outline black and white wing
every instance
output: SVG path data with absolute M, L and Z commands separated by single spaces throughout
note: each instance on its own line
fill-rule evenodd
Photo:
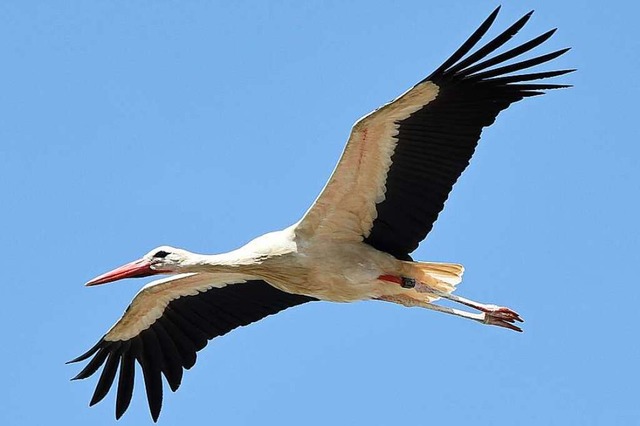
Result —
M 362 241 L 399 259 L 410 259 L 409 255 L 428 234 L 442 209 L 454 184 L 469 163 L 484 127 L 491 125 L 499 113 L 513 103 L 528 97 L 543 94 L 544 90 L 566 87 L 566 85 L 540 83 L 539 80 L 564 74 L 574 70 L 547 71 L 531 73 L 517 73 L 558 57 L 569 49 L 564 49 L 523 60 L 517 58 L 545 42 L 556 30 L 551 30 L 531 40 L 498 54 L 491 55 L 514 36 L 530 18 L 532 11 L 474 52 L 470 53 L 496 19 L 498 7 L 456 52 L 429 76 L 396 99 L 359 120 L 354 126 L 343 154 L 330 179 L 318 198 L 297 226 L 296 232 L 308 239 L 325 238 L 340 240 Z
M 85 379 L 103 367 L 90 406 L 104 399 L 114 382 L 118 371 L 116 406 L 116 418 L 120 418 L 129 406 L 134 386 L 135 362 L 139 363 L 142 369 L 148 402 L 152 418 L 156 422 L 161 410 L 163 393 L 162 374 L 173 392 L 180 386 L 184 369 L 189 369 L 196 363 L 196 352 L 204 348 L 209 340 L 222 335 L 240 326 L 244 326 L 281 311 L 316 299 L 306 296 L 287 293 L 279 290 L 262 280 L 249 279 L 238 274 L 182 274 L 171 278 L 155 281 L 144 287 L 135 297 L 120 320 L 88 351 L 69 363 L 92 359 L 74 379 Z

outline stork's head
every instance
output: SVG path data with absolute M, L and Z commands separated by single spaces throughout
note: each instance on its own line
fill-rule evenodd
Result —
M 168 246 L 161 246 L 152 250 L 140 259 L 129 263 L 97 277 L 86 283 L 87 286 L 91 286 L 115 281 L 127 278 L 136 278 L 145 277 L 158 274 L 172 274 L 184 272 L 184 268 L 188 263 L 191 253 L 184 250 Z

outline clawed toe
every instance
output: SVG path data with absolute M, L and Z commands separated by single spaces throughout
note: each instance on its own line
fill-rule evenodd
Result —
M 492 306 L 485 311 L 483 323 L 510 329 L 515 331 L 522 332 L 521 328 L 513 324 L 515 322 L 523 322 L 522 318 L 514 311 L 508 308 L 502 307 L 494 307 Z
M 512 322 L 516 321 L 519 322 L 524 322 L 518 313 L 514 311 L 509 308 L 496 306 L 497 305 L 486 305 L 480 309 L 483 312 L 488 315 L 505 320 L 505 321 Z

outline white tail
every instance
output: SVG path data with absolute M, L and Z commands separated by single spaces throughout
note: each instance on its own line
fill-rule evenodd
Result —
M 433 288 L 445 292 L 450 293 L 454 290 L 456 285 L 462 281 L 462 276 L 464 272 L 464 268 L 462 264 L 427 262 L 414 262 L 412 265 L 417 274 L 415 275 L 416 279 Z

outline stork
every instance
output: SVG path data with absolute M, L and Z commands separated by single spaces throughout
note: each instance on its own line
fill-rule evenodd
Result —
M 93 286 L 127 278 L 169 274 L 168 278 L 153 281 L 142 288 L 121 317 L 89 351 L 69 362 L 90 361 L 74 379 L 85 379 L 102 368 L 90 405 L 101 401 L 113 385 L 117 372 L 116 419 L 127 410 L 133 393 L 135 364 L 140 364 L 152 419 L 157 422 L 163 401 L 163 377 L 173 392 L 180 386 L 184 370 L 193 367 L 197 353 L 209 340 L 288 308 L 318 300 L 337 302 L 380 300 L 412 307 L 421 307 L 516 331 L 520 316 L 509 308 L 477 302 L 452 294 L 464 272 L 461 264 L 413 261 L 410 255 L 431 230 L 455 182 L 470 162 L 483 128 L 492 124 L 499 113 L 514 102 L 568 85 L 542 83 L 538 80 L 563 75 L 574 70 L 516 73 L 553 60 L 569 50 L 563 49 L 527 59 L 512 60 L 544 43 L 556 30 L 552 30 L 499 54 L 491 55 L 514 36 L 529 21 L 532 11 L 470 54 L 499 14 L 497 8 L 453 55 L 427 77 L 395 99 L 355 122 L 344 152 L 324 189 L 300 221 L 285 229 L 260 236 L 239 249 L 224 254 L 202 255 L 167 246 L 156 248 L 139 259 L 89 281 L 86 285 Z M 464 306 L 459 309 L 433 303 L 444 298 Z

